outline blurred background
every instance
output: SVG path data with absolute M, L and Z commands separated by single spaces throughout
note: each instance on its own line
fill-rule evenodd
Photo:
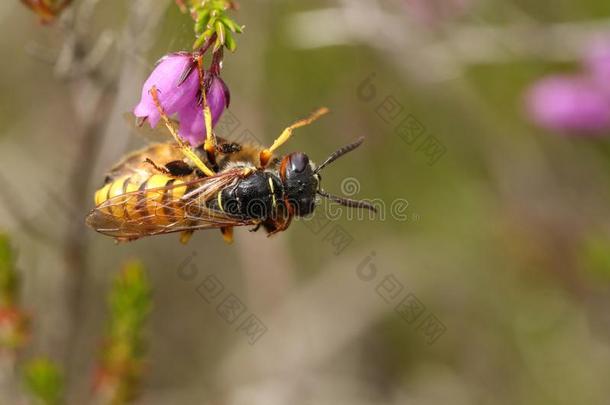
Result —
M 43 26 L 29 10 L 14 0 L 0 3 L 0 42 L 4 60 L 0 67 L 0 195 L 0 227 L 11 239 L 21 280 L 19 306 L 31 316 L 29 339 L 16 360 L 41 355 L 54 359 L 65 375 L 66 403 L 94 403 L 93 385 L 97 358 L 108 319 L 106 296 L 124 261 L 138 258 L 146 269 L 152 291 L 152 307 L 144 330 L 145 364 L 138 404 L 163 404 L 609 404 L 610 361 L 610 143 L 610 68 L 610 4 L 606 1 L 349 0 L 296 2 L 264 0 L 242 2 L 234 18 L 246 28 L 235 54 L 226 54 L 222 76 L 232 92 L 231 106 L 216 130 L 232 140 L 252 139 L 268 146 L 287 124 L 323 105 L 332 113 L 296 134 L 280 152 L 305 151 L 317 162 L 360 135 L 367 137 L 363 146 L 324 171 L 324 188 L 337 194 L 382 202 L 381 214 L 374 218 L 335 215 L 322 205 L 313 219 L 295 221 L 289 230 L 271 238 L 239 229 L 233 245 L 225 245 L 217 231 L 197 232 L 186 247 L 172 234 L 119 245 L 85 226 L 84 217 L 93 206 L 93 193 L 102 183 L 106 170 L 126 153 L 147 142 L 131 133 L 122 116 L 138 102 L 141 86 L 158 58 L 169 52 L 191 48 L 193 22 L 171 1 L 79 1 L 55 24 Z M 7 393 L 1 404 L 22 403 Z

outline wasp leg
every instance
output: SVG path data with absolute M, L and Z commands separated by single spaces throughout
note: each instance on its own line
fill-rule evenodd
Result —
M 187 176 L 193 173 L 194 169 L 192 167 L 182 160 L 178 160 L 172 161 L 168 163 L 163 167 L 159 166 L 153 161 L 149 158 L 145 158 L 145 162 L 151 165 L 156 170 L 163 174 L 168 175 L 175 177 L 180 177 Z
M 260 223 L 257 223 L 254 227 L 249 230 L 249 232 L 257 232 L 260 228 L 262 226 L 262 222 L 258 222 Z
M 153 168 L 163 174 L 171 174 L 169 169 L 165 167 L 161 167 L 157 165 L 154 161 L 149 158 L 146 158 L 144 162 L 150 164 Z
M 232 244 L 233 242 L 233 227 L 221 227 L 220 230 L 222 234 L 224 241 L 228 244 Z
M 134 241 L 140 238 L 136 237 L 115 237 L 114 240 L 115 244 L 122 244 Z
M 194 232 L 194 231 L 190 230 L 192 231 L 184 231 L 180 233 L 180 242 L 185 245 L 188 244 L 188 243 L 192 236 Z
M 206 138 L 204 143 L 204 147 L 208 160 L 212 166 L 217 167 L 216 158 L 217 141 L 212 126 L 212 115 L 208 104 L 204 80 L 203 57 L 204 56 L 200 55 L 197 58 L 199 81 L 202 98 L 203 114 L 206 132 Z
M 261 168 L 265 168 L 269 162 L 273 154 L 273 152 L 286 142 L 291 137 L 293 130 L 310 124 L 329 112 L 329 111 L 325 106 L 315 111 L 308 117 L 297 121 L 285 129 L 269 148 L 264 149 L 260 152 L 259 159 Z
M 194 163 L 196 167 L 202 171 L 206 176 L 210 177 L 215 175 L 215 172 L 213 171 L 205 165 L 193 150 L 190 145 L 179 136 L 176 129 L 165 112 L 158 99 L 158 92 L 155 86 L 150 89 L 150 93 L 164 123 L 175 140 L 178 144 L 183 154 Z
M 240 145 L 236 143 L 223 143 L 217 145 L 218 152 L 222 154 L 231 154 L 236 153 L 241 151 L 242 149 L 241 145 Z
M 267 232 L 267 238 L 277 233 L 285 231 L 289 226 L 292 220 L 292 215 L 288 215 L 283 222 L 277 221 L 264 222 L 263 226 Z

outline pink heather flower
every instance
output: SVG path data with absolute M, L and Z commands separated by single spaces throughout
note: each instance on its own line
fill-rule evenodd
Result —
M 550 130 L 574 133 L 599 134 L 610 131 L 610 95 L 605 92 L 593 81 L 587 77 L 579 76 L 565 76 L 555 75 L 543 79 L 533 85 L 529 90 L 527 96 L 527 106 L 530 117 L 540 126 Z
M 196 65 L 191 54 L 187 53 L 168 54 L 160 60 L 151 74 L 144 84 L 141 95 L 141 100 L 134 110 L 134 115 L 137 117 L 147 119 L 152 127 L 156 126 L 160 118 L 159 113 L 153 101 L 150 91 L 153 86 L 157 88 L 159 96 L 159 100 L 168 115 L 172 115 L 182 109 L 190 102 L 195 99 L 199 90 L 199 80 Z
M 180 135 L 194 145 L 202 143 L 206 139 L 206 134 L 202 111 L 200 85 L 197 64 L 192 53 L 182 52 L 167 55 L 160 60 L 144 84 L 142 89 L 140 102 L 134 109 L 134 116 L 148 120 L 152 128 L 156 126 L 161 118 L 150 92 L 153 86 L 157 88 L 159 100 L 165 111 L 170 116 L 177 114 L 180 121 Z M 206 97 L 212 113 L 212 120 L 215 124 L 229 104 L 230 98 L 229 91 L 223 80 L 207 71 L 205 73 L 207 86 Z
M 200 145 L 205 139 L 207 135 L 205 125 L 202 106 L 201 99 L 194 99 L 179 112 L 180 126 L 179 135 L 193 145 Z M 217 123 L 225 109 L 228 108 L 230 101 L 230 95 L 229 90 L 223 80 L 217 76 L 212 76 L 210 85 L 206 93 L 207 102 L 210 107 L 212 118 L 212 127 Z

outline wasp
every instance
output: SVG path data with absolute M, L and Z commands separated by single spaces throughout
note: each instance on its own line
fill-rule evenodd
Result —
M 310 124 L 329 111 L 323 108 L 287 127 L 269 148 L 231 143 L 213 134 L 209 114 L 204 103 L 207 133 L 211 134 L 202 145 L 193 148 L 178 136 L 175 123 L 164 112 L 154 88 L 151 93 L 165 125 L 174 141 L 153 144 L 126 157 L 109 172 L 102 187 L 95 194 L 96 206 L 86 218 L 87 224 L 100 233 L 113 237 L 118 241 L 129 241 L 148 236 L 179 232 L 183 243 L 187 242 L 195 230 L 219 228 L 226 242 L 231 243 L 233 236 L 233 226 L 252 226 L 252 232 L 263 227 L 269 236 L 287 229 L 294 217 L 303 217 L 312 214 L 319 198 L 326 198 L 344 206 L 375 211 L 374 207 L 366 201 L 359 201 L 332 195 L 322 190 L 320 172 L 335 160 L 360 146 L 364 137 L 336 151 L 317 167 L 304 152 L 292 152 L 280 158 L 273 158 L 273 153 L 291 137 L 294 129 Z

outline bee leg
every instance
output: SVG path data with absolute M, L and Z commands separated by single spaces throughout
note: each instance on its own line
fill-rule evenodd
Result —
M 195 166 L 203 172 L 206 176 L 210 177 L 215 175 L 215 172 L 213 171 L 205 165 L 193 150 L 190 145 L 181 138 L 173 124 L 165 112 L 158 99 L 158 92 L 155 86 L 150 89 L 150 93 L 164 123 L 174 139 L 178 144 L 183 154 L 194 163 Z
M 185 245 L 188 244 L 188 243 L 192 236 L 194 232 L 194 231 L 190 230 L 192 231 L 184 231 L 180 233 L 180 242 Z
M 220 230 L 222 234 L 224 241 L 228 244 L 232 244 L 233 242 L 233 227 L 229 227 L 221 227 Z
M 199 55 L 197 58 L 199 81 L 202 98 L 203 114 L 206 132 L 206 138 L 203 146 L 207 156 L 208 160 L 212 166 L 217 167 L 216 156 L 217 141 L 212 126 L 212 116 L 207 100 L 205 85 L 203 63 L 203 55 Z
M 297 121 L 285 129 L 270 147 L 262 150 L 259 155 L 259 159 L 261 168 L 265 168 L 269 162 L 275 150 L 289 140 L 292 134 L 293 130 L 310 124 L 312 123 L 322 116 L 329 112 L 329 111 L 325 106 L 314 111 L 309 117 Z

